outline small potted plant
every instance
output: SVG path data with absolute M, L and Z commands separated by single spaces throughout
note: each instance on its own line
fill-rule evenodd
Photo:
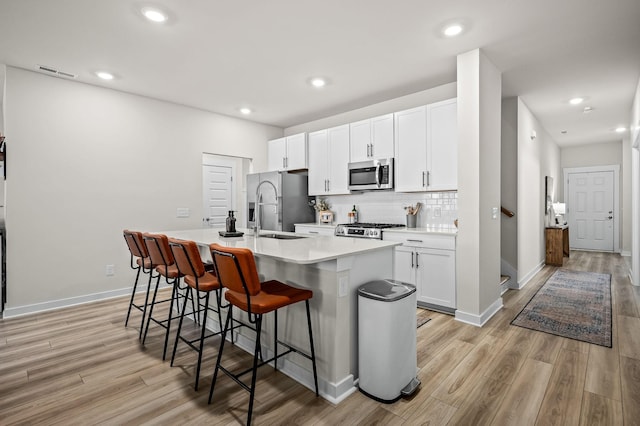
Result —
M 328 202 L 323 198 L 321 198 L 316 201 L 315 199 L 310 201 L 309 204 L 312 207 L 318 212 L 318 223 L 331 223 L 333 220 L 333 214 L 330 210 L 330 206 Z

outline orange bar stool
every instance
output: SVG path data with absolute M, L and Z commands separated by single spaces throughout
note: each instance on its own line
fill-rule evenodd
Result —
M 137 271 L 125 322 L 125 328 L 130 318 L 131 308 L 134 307 L 142 312 L 142 317 L 139 335 L 139 338 L 142 338 L 142 333 L 148 300 L 149 290 L 149 286 L 147 288 L 144 306 L 134 303 L 135 296 L 139 279 L 141 272 L 149 274 L 149 285 L 152 279 L 152 263 L 143 240 L 141 232 L 128 230 L 124 230 L 123 235 L 130 252 L 130 267 Z
M 180 287 L 180 279 L 182 275 L 175 264 L 175 261 L 170 248 L 167 236 L 162 234 L 156 234 L 144 233 L 142 236 L 152 264 L 158 274 L 142 341 L 144 346 L 149 328 L 149 326 L 152 321 L 166 329 L 164 346 L 163 351 L 163 359 L 165 361 L 171 324 L 173 317 L 173 311 L 174 301 L 176 301 L 179 309 L 179 303 L 177 299 L 180 297 L 188 298 L 191 293 L 192 311 L 195 319 L 195 306 L 192 293 L 188 291 L 191 287 L 185 286 L 184 288 Z M 166 283 L 172 287 L 171 298 L 158 301 L 156 300 L 161 276 L 164 276 Z M 163 320 L 154 318 L 153 313 L 155 304 L 169 302 L 168 318 Z
M 188 299 L 184 299 L 172 355 L 171 364 L 173 366 L 179 341 L 181 340 L 198 352 L 198 358 L 195 376 L 195 390 L 198 390 L 199 376 L 205 339 L 221 334 L 221 331 L 206 335 L 206 326 L 207 314 L 210 309 L 217 313 L 220 326 L 222 329 L 221 302 L 221 286 L 215 274 L 206 270 L 195 242 L 169 238 L 169 245 L 178 270 L 183 275 L 185 284 L 196 290 L 197 304 L 197 317 L 199 318 L 202 311 L 200 338 L 189 339 L 181 335 L 182 327 Z M 217 309 L 211 308 L 209 302 L 211 292 L 215 292 Z
M 218 372 L 222 371 L 250 393 L 247 426 L 251 423 L 254 399 L 257 368 L 274 361 L 274 366 L 277 371 L 277 359 L 293 351 L 312 361 L 316 397 L 318 393 L 317 371 L 309 304 L 313 294 L 310 290 L 296 288 L 275 280 L 260 282 L 253 254 L 251 250 L 244 248 L 224 247 L 218 244 L 210 244 L 212 257 L 220 282 L 225 289 L 225 298 L 230 304 L 246 312 L 251 323 L 255 324 L 256 338 L 254 354 L 253 367 L 249 369 L 238 373 L 234 373 L 221 366 L 221 358 L 232 317 L 230 308 L 226 321 L 211 385 L 208 402 L 211 403 L 217 378 Z M 281 308 L 304 301 L 306 306 L 308 332 L 309 332 L 310 355 L 299 350 L 279 340 L 277 336 L 277 311 Z M 267 360 L 257 363 L 262 354 L 260 339 L 263 315 L 273 311 L 275 316 L 274 329 L 274 356 Z M 240 380 L 240 376 L 252 371 L 251 382 L 250 386 Z M 288 348 L 285 352 L 278 354 L 278 344 Z

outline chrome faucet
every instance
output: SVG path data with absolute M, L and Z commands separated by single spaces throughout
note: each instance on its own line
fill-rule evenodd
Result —
M 260 224 L 260 219 L 262 211 L 262 206 L 267 205 L 273 205 L 277 206 L 278 204 L 277 202 L 278 194 L 276 186 L 270 181 L 264 180 L 258 184 L 256 191 L 255 225 L 254 229 L 255 237 L 257 238 L 259 237 L 261 222 Z M 261 203 L 261 186 L 266 183 L 270 184 L 274 190 L 276 201 L 275 203 Z

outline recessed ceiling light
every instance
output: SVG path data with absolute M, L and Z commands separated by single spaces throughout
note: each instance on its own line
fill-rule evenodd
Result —
M 451 24 L 444 28 L 442 32 L 445 36 L 449 37 L 453 37 L 459 35 L 463 30 L 463 29 L 462 25 L 458 24 Z
M 248 115 L 252 113 L 252 110 L 250 108 L 244 107 L 239 109 L 240 112 L 245 115 Z
M 310 80 L 310 84 L 315 87 L 318 88 L 324 87 L 327 83 L 325 79 L 321 78 L 313 78 Z
M 153 22 L 157 23 L 161 23 L 166 22 L 168 18 L 167 14 L 160 10 L 155 8 L 146 7 L 141 10 L 144 17 Z
M 95 74 L 100 78 L 104 80 L 112 80 L 114 79 L 114 75 L 108 72 L 104 71 L 95 72 L 97 73 Z
M 624 127 L 619 127 L 614 130 L 618 133 L 622 133 L 626 131 L 627 129 Z
M 569 102 L 572 105 L 577 105 L 583 102 L 585 98 L 577 97 L 576 98 L 570 99 Z
M 586 106 L 585 108 L 584 106 L 583 113 L 589 113 L 594 110 L 593 109 L 593 108 L 589 106 Z

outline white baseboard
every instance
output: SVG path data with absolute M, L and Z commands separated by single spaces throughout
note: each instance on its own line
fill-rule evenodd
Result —
M 6 308 L 2 313 L 2 318 L 10 318 L 60 309 L 79 305 L 123 296 L 127 295 L 131 295 L 132 287 L 124 288 L 69 298 L 50 301 L 23 306 Z M 137 294 L 146 292 L 147 284 L 137 286 Z M 165 283 L 161 283 L 159 290 L 169 286 Z
M 482 314 L 478 315 L 465 312 L 460 310 L 456 310 L 455 315 L 455 320 L 479 327 L 481 327 L 502 308 L 503 304 L 502 298 L 500 297 L 489 306 Z
M 512 289 L 517 281 L 517 275 L 518 273 L 516 268 L 515 268 L 508 262 L 501 257 L 501 274 L 506 275 L 510 277 L 508 281 L 504 285 L 504 286 Z
M 522 277 L 522 279 L 518 281 L 517 286 L 511 288 L 519 290 L 525 287 L 532 278 L 541 270 L 542 270 L 545 265 L 544 261 L 542 261 L 528 273 Z

